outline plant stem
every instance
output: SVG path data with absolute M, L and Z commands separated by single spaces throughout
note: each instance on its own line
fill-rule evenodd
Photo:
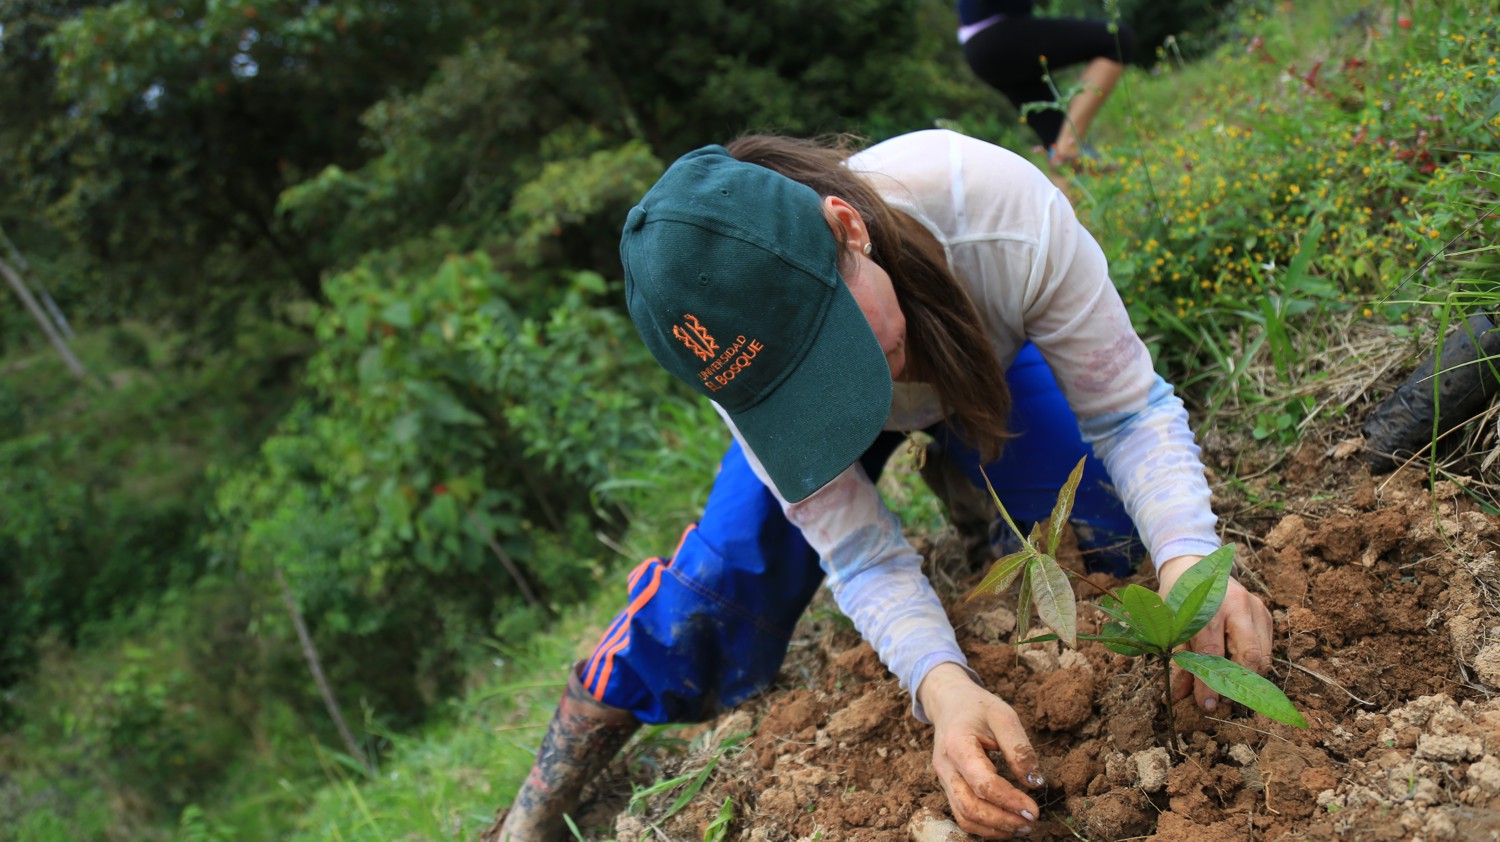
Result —
M 1175 708 L 1172 697 L 1170 678 L 1170 671 L 1171 663 L 1169 653 L 1160 654 L 1162 682 L 1164 691 L 1163 695 L 1167 728 L 1167 737 L 1166 746 L 1170 754 L 1175 753 L 1181 756 L 1185 754 L 1180 747 L 1175 726 Z
M 1113 591 L 1093 583 L 1086 575 L 1080 574 L 1068 568 L 1062 568 L 1067 575 L 1076 580 L 1098 591 L 1103 595 L 1110 596 L 1114 595 Z

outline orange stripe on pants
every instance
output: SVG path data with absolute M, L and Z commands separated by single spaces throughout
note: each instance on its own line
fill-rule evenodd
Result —
M 629 605 L 619 620 L 606 633 L 597 646 L 583 677 L 584 687 L 597 699 L 602 700 L 603 690 L 607 686 L 614 655 L 629 644 L 628 629 L 630 621 L 659 589 L 661 571 L 672 562 L 663 562 L 658 558 L 652 558 L 637 566 L 628 577 L 628 588 L 633 589 L 641 576 L 655 562 L 662 562 L 656 567 L 652 582 Z M 690 534 L 698 527 L 693 523 L 686 527 L 672 555 L 674 559 Z M 600 667 L 605 667 L 600 675 Z

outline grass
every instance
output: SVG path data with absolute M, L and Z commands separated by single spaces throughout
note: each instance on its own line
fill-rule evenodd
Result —
M 1441 87 L 1463 91 L 1464 73 L 1488 80 L 1495 46 L 1492 23 L 1482 24 L 1483 37 L 1457 43 L 1452 36 L 1468 5 L 1429 10 L 1408 35 L 1385 8 L 1351 22 L 1361 5 L 1324 1 L 1251 14 L 1240 23 L 1246 38 L 1202 63 L 1170 64 L 1156 77 L 1133 71 L 1101 120 L 1097 142 L 1128 163 L 1119 173 L 1080 179 L 1080 212 L 1116 265 L 1116 278 L 1163 363 L 1208 411 L 1201 423 L 1230 422 L 1285 446 L 1302 438 L 1313 424 L 1350 413 L 1419 352 L 1426 308 L 1494 305 L 1493 285 L 1477 277 L 1496 249 L 1484 213 L 1494 149 L 1441 149 L 1432 170 L 1353 141 L 1361 128 L 1399 135 L 1401 152 L 1416 149 L 1418 128 L 1381 121 L 1390 108 L 1404 118 Z M 329 785 L 308 803 L 296 839 L 466 839 L 482 828 L 523 777 L 567 665 L 618 603 L 610 592 L 577 611 L 502 669 L 486 672 L 445 723 L 417 737 L 399 737 L 377 780 L 364 782 L 331 765 Z M 899 449 L 880 486 L 888 502 L 914 530 L 936 530 L 945 523 L 940 506 L 919 481 L 911 455 Z M 1371 83 L 1360 96 L 1338 88 L 1335 104 L 1289 70 L 1353 58 L 1391 78 Z M 1455 124 L 1487 97 L 1448 95 Z M 639 477 L 641 514 L 650 520 L 649 481 Z M 1413 277 L 1429 285 L 1418 295 L 1394 296 Z M 1318 143 L 1330 134 L 1339 149 L 1324 157 Z M 1465 124 L 1450 139 L 1482 137 Z M 1342 76 L 1322 83 L 1324 91 L 1348 82 Z
M 374 779 L 331 759 L 325 761 L 323 786 L 301 802 L 293 842 L 413 839 L 473 839 L 493 821 L 497 808 L 509 803 L 528 771 L 572 665 L 587 655 L 623 603 L 627 571 L 643 558 L 670 552 L 687 522 L 700 514 L 718 461 L 729 441 L 726 430 L 705 401 L 674 416 L 674 431 L 661 451 L 644 458 L 603 487 L 600 492 L 635 514 L 630 527 L 618 540 L 603 537 L 620 562 L 602 578 L 592 599 L 568 609 L 553 626 L 518 645 L 491 639 L 492 657 L 473 672 L 465 697 L 452 701 L 439 723 L 415 735 L 381 734 L 391 744 Z
M 509 802 L 526 774 L 572 664 L 586 653 L 587 644 L 600 634 L 618 606 L 619 591 L 603 590 L 597 599 L 570 610 L 554 628 L 533 638 L 524 649 L 504 652 L 474 676 L 472 688 L 465 698 L 454 702 L 444 721 L 415 736 L 385 734 L 392 745 L 373 780 L 329 758 L 324 763 L 326 784 L 303 803 L 293 840 L 473 839 L 492 822 L 497 808 Z
M 1197 63 L 1167 60 L 1155 74 L 1132 70 L 1101 116 L 1092 141 L 1122 168 L 1074 180 L 1079 213 L 1109 255 L 1117 282 L 1163 370 L 1195 402 L 1200 430 L 1235 429 L 1283 450 L 1328 421 L 1352 419 L 1413 363 L 1440 326 L 1475 308 L 1497 307 L 1500 219 L 1496 217 L 1497 49 L 1495 21 L 1477 0 L 1430 6 L 1328 1 L 1246 7 L 1227 48 Z M 684 524 L 700 512 L 726 435 L 713 412 L 701 403 L 664 419 L 671 442 L 597 490 L 632 514 L 631 527 L 621 536 L 601 536 L 620 562 L 603 570 L 594 599 L 568 610 L 555 625 L 520 644 L 491 641 L 489 656 L 474 665 L 466 691 L 415 733 L 391 733 L 367 717 L 364 727 L 389 745 L 373 778 L 327 746 L 296 740 L 270 746 L 272 760 L 238 769 L 222 797 L 184 812 L 174 835 L 180 840 L 472 840 L 510 799 L 526 773 L 571 663 L 584 654 L 621 604 L 624 571 L 642 558 L 671 550 Z M 206 443 L 183 453 L 174 442 L 195 441 L 171 394 L 117 410 L 131 424 L 160 424 L 161 450 L 120 456 L 154 460 L 164 484 L 134 489 L 155 496 L 200 471 Z M 919 480 L 911 452 L 901 448 L 881 481 L 881 493 L 912 531 L 937 532 L 946 522 L 940 505 Z M 49 405 L 65 429 L 69 413 L 83 412 L 58 361 L 40 354 L 4 374 L 31 407 Z M 112 807 L 78 794 L 79 815 L 69 824 L 37 809 L 14 831 L 27 842 L 77 838 L 80 826 L 105 832 Z M 1488 420 L 1465 428 L 1471 461 L 1494 469 L 1494 411 Z M 84 362 L 98 365 L 108 350 L 81 340 Z M 1500 490 L 1480 482 L 1466 487 L 1499 507 Z M 1425 468 L 1435 477 L 1469 466 L 1437 461 Z M 285 712 L 285 733 L 308 730 Z

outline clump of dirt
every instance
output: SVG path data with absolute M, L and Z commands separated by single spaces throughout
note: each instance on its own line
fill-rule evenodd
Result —
M 1303 731 L 1233 706 L 1210 717 L 1185 700 L 1175 711 L 1188 756 L 1174 763 L 1156 743 L 1163 724 L 1156 667 L 1085 642 L 1076 652 L 1048 642 L 1015 649 L 1016 611 L 1011 596 L 961 599 L 984 571 L 964 556 L 965 541 L 953 533 L 918 538 L 928 559 L 957 584 L 949 609 L 963 647 L 985 685 L 1014 705 L 1040 753 L 1047 786 L 1034 794 L 1043 810 L 1032 839 L 1212 842 L 1219 839 L 1500 840 L 1500 557 L 1500 519 L 1482 513 L 1459 485 L 1439 482 L 1432 491 L 1411 471 L 1373 478 L 1359 461 L 1309 446 L 1295 456 L 1279 478 L 1238 497 L 1216 492 L 1216 508 L 1235 529 L 1239 578 L 1273 610 L 1277 648 L 1272 675 L 1311 724 Z M 651 776 L 689 773 L 717 756 L 716 767 L 690 805 L 663 819 L 676 794 L 661 795 L 615 819 L 613 839 L 702 840 L 729 805 L 733 818 L 719 839 L 788 842 L 821 839 L 855 842 L 968 838 L 944 825 L 948 807 L 931 768 L 931 730 L 911 717 L 909 699 L 857 635 L 833 610 L 816 608 L 805 618 L 778 684 L 751 704 L 704 728 L 688 755 L 649 754 Z M 1080 626 L 1096 628 L 1102 615 L 1087 603 L 1098 591 L 1080 586 Z M 1096 573 L 1090 580 L 1109 588 L 1125 583 Z M 726 738 L 744 731 L 754 735 L 725 750 Z

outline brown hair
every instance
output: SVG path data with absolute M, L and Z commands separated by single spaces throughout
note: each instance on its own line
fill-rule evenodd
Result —
M 809 187 L 823 197 L 834 196 L 844 199 L 860 213 L 873 243 L 871 258 L 889 274 L 907 326 L 908 367 L 913 377 L 935 387 L 945 416 L 958 427 L 963 437 L 988 461 L 998 457 L 1006 437 L 1011 400 L 1004 376 L 968 293 L 951 272 L 941 243 L 920 222 L 888 205 L 869 182 L 844 166 L 847 158 L 857 150 L 855 138 L 846 135 L 810 140 L 771 135 L 746 135 L 725 145 L 733 158 L 768 168 Z M 841 263 L 851 259 L 849 249 L 840 248 Z

